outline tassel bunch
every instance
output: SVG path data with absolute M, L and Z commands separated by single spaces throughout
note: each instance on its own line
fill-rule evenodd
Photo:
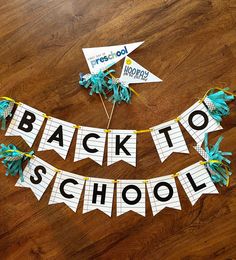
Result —
M 23 180 L 24 182 L 22 167 L 22 163 L 26 160 L 33 157 L 34 152 L 32 151 L 28 153 L 25 153 L 20 151 L 12 144 L 10 144 L 7 146 L 3 144 L 1 144 L 0 147 L 0 159 L 2 159 L 2 161 L 3 165 L 7 168 L 6 175 L 6 176 L 10 175 L 12 176 L 16 176 L 18 173 L 22 182 Z
M 131 99 L 131 91 L 129 87 L 122 84 L 119 80 L 119 79 L 112 77 L 111 79 L 109 76 L 110 73 L 114 72 L 114 70 L 110 70 L 106 72 L 101 71 L 97 74 L 80 74 L 80 79 L 79 84 L 85 88 L 90 90 L 89 94 L 92 95 L 95 93 L 98 94 L 102 94 L 106 99 L 108 96 L 108 100 L 114 103 L 116 102 L 119 103 L 123 102 L 130 103 Z
M 11 113 L 14 106 L 14 102 L 7 100 L 1 100 L 0 103 L 0 117 L 1 125 L 1 129 L 4 130 L 6 129 L 6 121 L 7 117 L 11 117 L 12 115 Z
M 123 101 L 123 102 L 130 103 L 131 101 L 131 90 L 126 86 L 120 82 L 119 81 L 118 79 L 114 78 L 108 80 L 108 90 L 113 94 L 109 97 L 109 101 L 110 101 L 113 103 L 117 102 L 119 103 Z
M 226 93 L 228 89 L 229 88 L 224 88 L 226 89 L 223 89 L 214 93 L 214 89 L 211 90 L 204 100 L 204 101 L 208 108 L 208 110 L 211 115 L 216 121 L 220 123 L 222 121 L 222 117 L 229 115 L 230 111 L 230 110 L 226 102 L 228 102 L 234 100 L 234 96 Z
M 208 136 L 206 133 L 204 143 L 206 154 L 207 152 L 208 158 L 207 167 L 210 173 L 212 179 L 214 183 L 218 183 L 222 186 L 228 186 L 229 182 L 229 178 L 232 173 L 231 173 L 230 169 L 230 165 L 231 161 L 224 156 L 230 156 L 233 154 L 230 152 L 223 152 L 219 150 L 220 148 L 219 149 L 220 144 L 223 139 L 222 135 L 216 143 L 216 144 L 209 148 L 208 143 Z

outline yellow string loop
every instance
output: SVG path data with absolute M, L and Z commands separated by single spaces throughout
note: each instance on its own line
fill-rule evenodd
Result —
M 80 129 L 82 127 L 78 125 L 74 125 L 73 127 L 77 129 Z
M 111 130 L 109 129 L 104 129 L 104 132 L 107 133 L 111 132 Z
M 181 174 L 178 172 L 174 174 L 172 174 L 172 177 L 175 178 L 179 176 Z
M 201 161 L 200 164 L 203 165 L 207 164 L 208 163 L 216 163 L 221 164 L 223 163 L 218 160 L 209 160 L 207 161 Z
M 89 177 L 84 177 L 84 181 L 85 179 L 86 181 L 89 180 Z
M 11 149 L 5 151 L 6 153 L 9 152 L 17 152 L 24 155 L 25 156 L 30 158 L 34 158 L 34 155 L 32 155 L 28 153 L 17 150 L 9 150 Z
M 150 181 L 148 180 L 143 180 L 143 183 L 146 184 Z
M 44 118 L 49 119 L 51 119 L 51 116 L 46 115 L 46 113 L 44 113 L 42 114 Z
M 3 96 L 4 97 L 0 97 L 2 99 L 7 100 L 13 102 L 17 105 L 21 105 L 22 103 L 21 102 L 17 102 L 13 99 L 12 98 Z
M 119 180 L 112 180 L 112 183 L 119 183 Z
M 57 173 L 61 172 L 61 170 L 56 168 L 52 169 Z
M 179 116 L 175 119 L 175 122 L 179 122 L 181 119 Z
M 145 129 L 143 130 L 135 130 L 134 133 L 136 134 L 150 132 L 154 130 L 152 129 Z

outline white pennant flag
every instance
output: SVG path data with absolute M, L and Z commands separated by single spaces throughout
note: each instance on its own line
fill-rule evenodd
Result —
M 212 117 L 211 116 L 208 111 L 204 104 L 198 101 L 192 106 L 183 113 L 180 116 L 180 121 L 181 123 L 197 143 L 199 145 L 201 145 L 204 139 L 206 133 L 215 131 L 219 130 L 223 129 L 222 128 L 218 122 Z
M 111 217 L 112 211 L 113 196 L 114 188 L 114 184 L 111 179 L 92 178 L 88 178 L 90 179 L 86 180 L 85 191 L 84 199 L 83 212 L 84 213 L 97 209 L 101 210 L 103 212 L 109 216 Z
M 67 154 L 75 131 L 74 124 L 61 120 L 56 118 L 50 117 L 47 121 L 41 141 L 39 146 L 38 151 L 50 150 L 54 150 L 64 159 L 66 159 Z
M 69 207 L 75 212 L 76 212 L 80 198 L 83 189 L 84 183 L 84 177 L 79 175 L 68 172 L 62 171 L 58 173 L 57 174 L 56 179 L 53 188 L 49 202 L 49 204 L 65 203 L 68 207 Z
M 88 127 L 81 126 L 78 130 L 77 137 L 75 153 L 74 162 L 81 160 L 85 158 L 90 158 L 102 166 L 103 160 L 105 143 L 106 139 L 106 134 L 103 129 Z
M 103 71 L 107 69 L 113 65 L 126 56 L 141 45 L 144 42 L 137 42 L 135 43 L 127 44 L 111 46 L 100 47 L 90 48 L 84 48 L 82 49 L 86 59 L 91 74 L 96 74 L 100 71 Z
M 126 57 L 124 63 L 120 78 L 119 77 L 119 81 L 125 83 L 123 84 L 127 85 L 130 83 L 140 83 L 157 82 L 161 82 L 162 80 L 150 72 L 146 69 L 130 58 L 128 57 Z
M 108 166 L 118 161 L 122 160 L 134 166 L 136 166 L 136 134 L 134 130 L 111 130 L 108 134 L 108 145 L 107 164 Z
M 218 192 L 209 174 L 204 165 L 202 165 L 200 161 L 180 171 L 178 177 L 185 191 L 189 198 L 192 205 L 194 205 L 199 198 L 200 198 L 202 194 L 218 194 Z
M 44 120 L 43 113 L 27 105 L 20 103 L 17 108 L 9 126 L 5 135 L 8 136 L 21 136 L 31 148 L 37 135 L 42 125 Z
M 55 168 L 46 162 L 39 158 L 35 156 L 34 157 L 30 159 L 28 163 L 23 172 L 24 181 L 22 182 L 19 178 L 15 186 L 22 187 L 30 188 L 38 200 L 40 200 L 45 191 L 53 178 L 56 172 L 55 173 Z
M 145 184 L 143 180 L 119 180 L 117 184 L 117 216 L 119 216 L 131 210 L 143 216 L 145 216 L 145 209 L 146 211 L 145 204 Z
M 155 215 L 161 211 L 163 209 L 167 207 L 176 209 L 181 210 L 181 206 L 175 180 L 175 178 L 171 175 L 155 178 L 148 180 L 147 185 L 148 192 L 152 209 L 153 215 Z
M 174 152 L 185 153 L 189 153 L 189 151 L 178 123 L 176 120 L 171 120 L 171 121 L 161 124 L 151 128 L 151 134 L 154 142 L 161 161 L 162 162 L 169 156 Z

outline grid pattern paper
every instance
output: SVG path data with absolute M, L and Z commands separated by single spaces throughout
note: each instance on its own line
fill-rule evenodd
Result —
M 84 177 L 79 175 L 68 172 L 62 171 L 57 174 L 56 178 L 51 195 L 49 202 L 49 204 L 52 204 L 63 203 L 63 202 L 75 212 L 76 212 L 80 198 L 83 189 L 84 183 Z M 73 195 L 73 198 L 66 198 L 62 195 L 60 191 L 60 187 L 62 183 L 62 182 L 67 179 L 72 179 L 78 182 L 78 184 L 68 183 L 64 186 L 64 192 L 68 194 Z
M 204 103 L 206 104 L 210 111 L 212 111 L 216 109 L 216 108 L 213 102 L 207 97 L 204 99 Z
M 38 200 L 40 200 L 45 191 L 52 180 L 56 172 L 55 173 L 54 167 L 49 164 L 41 159 L 35 156 L 31 159 L 30 159 L 28 163 L 23 172 L 24 182 L 21 182 L 20 177 L 18 180 L 15 186 L 20 187 L 25 187 L 30 188 Z M 41 171 L 43 170 L 38 170 L 38 172 L 41 176 L 42 178 L 41 182 L 37 184 L 33 183 L 32 184 L 31 178 L 38 180 L 38 178 L 35 173 L 35 168 L 38 166 L 43 166 L 46 170 L 45 174 Z
M 207 133 L 223 129 L 220 125 L 209 113 L 207 109 L 204 105 L 203 103 L 199 103 L 199 101 L 198 101 L 183 113 L 180 116 L 180 121 L 181 123 L 193 138 L 196 142 L 197 144 L 201 145 L 204 139 L 205 135 L 205 133 Z M 196 130 L 192 128 L 189 124 L 188 120 L 191 113 L 197 110 L 199 110 L 204 112 L 208 117 L 209 122 L 205 128 L 201 130 Z M 200 126 L 204 123 L 204 119 L 202 115 L 195 115 L 192 120 L 195 126 Z
M 136 166 L 136 135 L 133 130 L 110 130 L 112 131 L 108 133 L 108 145 L 107 164 L 108 166 L 118 161 L 122 160 L 134 166 Z M 127 136 L 131 136 L 123 145 L 127 150 L 130 154 L 131 155 L 127 155 L 122 149 L 119 149 L 120 153 L 119 155 L 116 155 L 116 136 L 120 136 L 120 144 Z
M 105 213 L 106 214 L 111 217 L 112 213 L 113 194 L 114 192 L 114 184 L 111 179 L 91 178 L 89 178 L 86 182 L 84 199 L 83 212 L 84 213 L 86 213 L 93 210 L 98 209 Z M 96 203 L 93 203 L 93 196 L 94 184 L 98 184 L 98 188 L 97 189 L 98 191 L 102 191 L 103 184 L 107 185 L 106 186 L 106 188 L 105 199 L 104 204 L 101 204 L 101 195 L 98 194 L 97 197 Z
M 119 180 L 117 184 L 117 216 L 119 216 L 131 210 L 143 216 L 145 216 L 145 184 L 143 180 Z M 123 200 L 122 195 L 123 190 L 130 185 L 134 185 L 138 187 L 140 189 L 141 193 L 141 198 L 136 204 L 132 205 L 128 204 Z M 133 201 L 138 198 L 137 197 L 138 192 L 134 189 L 129 189 L 126 193 L 126 198 L 131 201 Z
M 189 153 L 189 151 L 185 141 L 178 123 L 174 120 L 171 120 L 171 121 L 161 124 L 151 128 L 152 129 L 151 134 L 154 142 L 161 161 L 162 162 L 169 156 L 174 152 L 185 153 Z M 161 130 L 166 128 L 169 127 L 172 129 L 167 132 L 172 144 L 172 146 L 170 147 L 166 138 L 165 133 L 162 132 L 160 133 Z
M 163 209 L 167 207 L 176 209 L 181 210 L 181 206 L 175 180 L 172 175 L 169 175 L 161 177 L 155 178 L 148 180 L 147 187 L 148 192 L 151 205 L 153 214 L 154 216 L 158 213 Z M 156 185 L 161 182 L 165 182 L 169 184 L 170 184 L 173 189 L 173 194 L 171 198 L 167 201 L 161 201 L 157 199 L 154 195 L 154 189 Z M 157 191 L 159 196 L 165 198 L 169 195 L 169 189 L 165 186 L 160 186 Z
M 37 135 L 42 125 L 44 120 L 43 113 L 27 105 L 20 103 L 17 108 L 12 119 L 10 124 L 5 135 L 8 136 L 21 136 L 30 147 L 32 146 Z M 18 128 L 25 111 L 29 111 L 35 115 L 35 121 L 31 124 L 33 125 L 33 129 L 29 132 L 24 131 Z
M 102 166 L 103 160 L 105 143 L 106 139 L 106 134 L 103 129 L 89 127 L 85 127 L 81 126 L 78 130 L 76 145 L 75 152 L 74 162 L 87 158 L 90 158 Z M 99 150 L 93 153 L 89 152 L 85 149 L 83 145 L 83 141 L 84 137 L 89 134 L 93 134 L 101 136 L 99 138 L 93 137 L 89 138 L 86 143 L 87 143 L 87 146 L 91 149 L 95 149 Z
M 205 151 L 200 145 L 196 145 L 195 147 L 194 145 L 194 149 L 207 161 L 209 160 L 209 157 Z
M 200 164 L 200 162 L 198 162 L 194 164 L 180 171 L 180 172 L 178 177 L 185 191 L 189 198 L 192 205 L 194 205 L 199 198 L 200 198 L 202 194 L 218 194 L 218 192 L 207 171 L 204 165 Z M 203 184 L 204 182 L 206 186 L 202 189 L 196 192 L 195 192 L 186 175 L 188 173 L 190 173 L 194 181 L 197 186 Z
M 50 150 L 54 150 L 64 159 L 66 159 L 67 154 L 73 137 L 74 131 L 75 131 L 74 124 L 55 118 L 51 117 L 47 121 L 41 141 L 39 146 L 38 151 Z M 63 146 L 60 146 L 59 141 L 55 140 L 54 139 L 51 143 L 47 141 L 49 140 L 49 139 L 60 126 L 62 126 Z

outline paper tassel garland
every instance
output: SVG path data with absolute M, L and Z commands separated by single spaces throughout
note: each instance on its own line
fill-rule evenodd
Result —
M 229 182 L 229 178 L 232 173 L 231 173 L 229 164 L 230 165 L 231 161 L 224 156 L 229 156 L 233 154 L 230 152 L 223 152 L 219 150 L 219 148 L 220 144 L 223 139 L 222 135 L 218 140 L 215 145 L 210 148 L 209 149 L 208 142 L 208 135 L 206 135 L 205 138 L 204 142 L 205 150 L 208 156 L 207 167 L 210 173 L 212 179 L 214 183 L 218 183 L 222 186 L 228 186 Z
M 229 115 L 230 111 L 230 110 L 226 102 L 228 102 L 234 100 L 234 96 L 230 93 L 227 94 L 227 92 L 228 88 L 224 89 L 223 89 L 214 93 L 214 90 L 216 89 L 212 89 L 209 91 L 209 95 L 206 96 L 204 100 L 204 101 L 208 108 L 209 112 L 214 119 L 218 122 L 220 122 L 222 121 L 222 117 Z
M 131 102 L 131 98 L 132 94 L 130 88 L 121 83 L 118 78 L 112 78 L 108 80 L 108 89 L 111 93 L 112 91 L 112 95 L 109 99 L 112 103 L 116 103 L 114 102 L 120 103 L 123 101 L 127 103 L 129 103 Z
M 13 102 L 9 100 L 1 100 L 0 103 L 0 117 L 1 125 L 1 129 L 4 130 L 6 129 L 6 121 L 7 117 L 11 117 L 12 115 L 11 113 L 14 106 L 14 102 Z
M 1 144 L 0 149 L 0 159 L 3 159 L 2 162 L 7 169 L 6 175 L 7 177 L 10 173 L 11 176 L 16 176 L 18 172 L 22 181 L 24 181 L 22 167 L 23 160 L 24 161 L 32 157 L 34 153 L 33 151 L 26 153 L 20 151 L 12 144 L 8 144 L 10 145 L 6 146 L 3 144 Z

